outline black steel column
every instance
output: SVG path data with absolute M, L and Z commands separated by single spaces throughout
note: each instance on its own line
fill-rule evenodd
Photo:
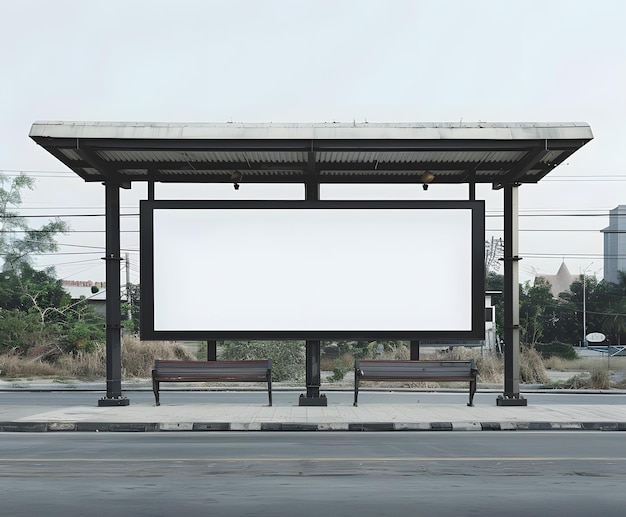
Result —
M 504 323 L 504 393 L 497 398 L 497 406 L 526 406 L 528 401 L 519 394 L 519 361 L 520 351 L 519 328 L 519 285 L 518 222 L 519 213 L 518 201 L 518 185 L 504 185 Z
M 217 341 L 213 340 L 208 340 L 207 343 L 207 361 L 216 361 L 217 359 Z
M 299 400 L 299 406 L 327 406 L 327 400 L 325 395 L 320 395 L 321 377 L 321 366 L 320 362 L 321 352 L 321 342 L 318 340 L 306 340 L 305 344 L 306 350 L 306 394 L 301 394 Z M 309 181 L 305 183 L 305 200 L 319 201 L 320 197 L 320 185 L 318 181 Z M 311 152 L 310 154 L 309 161 L 313 160 Z
M 106 266 L 106 385 L 107 395 L 98 401 L 98 406 L 124 406 L 129 405 L 129 400 L 121 394 L 121 303 L 120 294 L 121 290 L 120 273 L 121 256 L 120 251 L 120 200 L 119 185 L 106 183 L 105 188 L 106 194 L 105 206 L 106 230 L 106 255 L 104 259 Z
M 410 343 L 410 360 L 419 360 L 420 358 L 420 341 L 418 340 L 411 340 Z

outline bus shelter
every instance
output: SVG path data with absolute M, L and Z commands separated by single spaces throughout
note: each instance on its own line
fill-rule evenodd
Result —
M 397 184 L 426 189 L 431 185 L 467 184 L 467 208 L 476 202 L 476 184 L 485 183 L 504 193 L 504 387 L 497 399 L 497 405 L 527 405 L 519 390 L 519 359 L 518 188 L 527 183 L 536 183 L 593 138 L 590 126 L 584 123 L 421 123 L 385 124 L 363 123 L 286 124 L 132 123 L 39 121 L 32 125 L 30 137 L 87 182 L 98 182 L 104 185 L 106 217 L 106 249 L 105 253 L 107 292 L 106 309 L 106 396 L 99 400 L 99 406 L 130 404 L 121 387 L 121 355 L 120 246 L 120 189 L 128 189 L 133 182 L 147 182 L 148 203 L 159 203 L 155 198 L 155 183 L 231 183 L 237 190 L 242 183 L 298 183 L 303 185 L 305 207 L 329 206 L 319 197 L 322 184 Z M 293 328 L 288 332 L 259 331 L 259 338 L 270 336 L 304 339 L 306 343 L 306 393 L 300 396 L 300 405 L 326 405 L 326 398 L 321 392 L 320 350 L 323 340 L 334 338 L 332 332 L 301 332 Z M 182 337 L 190 336 L 208 341 L 208 360 L 216 360 L 216 340 L 239 335 L 254 339 L 254 332 L 225 333 L 199 327 L 192 331 L 154 332 L 154 312 L 142 308 L 142 338 L 144 330 L 144 315 L 151 317 L 151 325 L 145 324 L 146 336 Z M 411 359 L 419 359 L 419 339 L 446 336 L 445 328 L 413 330 L 409 327 L 398 330 L 387 326 L 387 330 L 374 336 L 392 335 L 410 341 Z M 484 286 L 475 281 L 469 284 L 471 304 L 483 310 Z M 449 329 L 450 337 L 477 334 L 475 307 L 470 318 L 473 333 Z M 474 245 L 472 274 L 485 266 Z M 368 332 L 350 328 L 341 330 L 341 336 L 368 336 Z M 391 201 L 375 209 L 413 208 Z M 464 201 L 452 201 L 436 208 L 451 209 Z M 483 230 L 480 240 L 484 243 L 484 219 L 482 225 L 472 226 L 472 231 Z M 142 303 L 144 283 L 142 263 Z

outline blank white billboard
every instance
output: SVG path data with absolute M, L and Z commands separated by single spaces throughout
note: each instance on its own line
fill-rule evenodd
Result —
M 477 242 L 482 252 L 483 234 L 476 236 L 476 217 L 483 218 L 481 202 L 253 202 L 157 202 L 142 204 L 142 233 L 150 232 L 150 239 L 142 235 L 142 304 L 148 304 L 142 316 L 142 333 L 149 337 L 202 337 L 206 339 L 249 336 L 302 338 L 357 336 L 384 337 L 476 334 L 476 318 L 475 295 Z M 484 307 L 480 300 L 481 322 Z M 144 297 L 145 282 L 150 284 Z M 144 261 L 152 262 L 144 270 Z

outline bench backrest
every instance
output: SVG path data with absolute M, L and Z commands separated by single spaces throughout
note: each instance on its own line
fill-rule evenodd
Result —
M 271 359 L 261 360 L 233 361 L 193 361 L 163 360 L 155 359 L 153 374 L 157 377 L 177 377 L 189 379 L 192 378 L 238 379 L 242 378 L 266 380 L 272 364 Z
M 475 378 L 476 374 L 474 360 L 461 360 L 457 361 L 435 360 L 421 361 L 399 360 L 355 360 L 355 367 L 360 379 L 382 380 L 435 379 L 464 380 Z

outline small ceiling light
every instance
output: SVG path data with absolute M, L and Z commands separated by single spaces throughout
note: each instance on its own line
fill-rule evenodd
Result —
M 429 183 L 430 183 L 435 179 L 435 175 L 431 172 L 427 170 L 423 173 L 421 180 L 423 184 L 423 188 L 424 190 L 428 190 Z
M 236 170 L 232 173 L 231 178 L 231 182 L 232 180 L 233 184 L 235 190 L 239 190 L 239 181 L 241 181 L 242 177 L 243 176 L 241 172 L 237 170 Z

